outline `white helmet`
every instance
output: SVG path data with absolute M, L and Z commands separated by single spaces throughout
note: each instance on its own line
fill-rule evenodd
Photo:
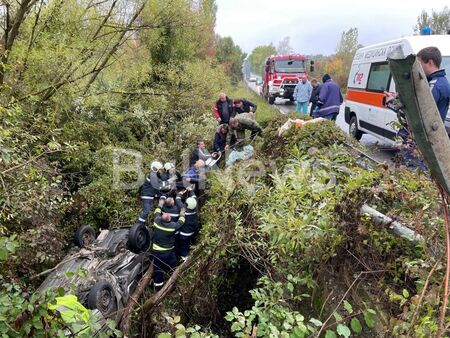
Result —
M 156 172 L 161 169 L 163 168 L 163 166 L 161 162 L 157 161 L 153 161 L 151 164 L 151 170 L 155 172 Z
M 171 169 L 175 169 L 175 165 L 174 164 L 170 162 L 166 162 L 164 165 L 164 169 L 167 171 L 169 171 Z
M 190 197 L 186 199 L 187 208 L 192 210 L 196 208 L 197 204 L 197 202 L 196 198 L 192 197 Z

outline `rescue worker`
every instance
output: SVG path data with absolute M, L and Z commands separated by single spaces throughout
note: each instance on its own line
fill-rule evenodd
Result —
M 143 210 L 138 219 L 137 223 L 141 224 L 145 223 L 153 205 L 154 199 L 161 196 L 161 190 L 166 191 L 170 188 L 170 184 L 167 180 L 163 180 L 163 167 L 162 163 L 158 161 L 151 162 L 151 172 L 146 178 L 140 190 L 140 197 L 142 201 Z
M 249 113 L 242 113 L 230 119 L 230 123 L 231 131 L 235 133 L 238 142 L 243 142 L 245 139 L 245 131 L 250 129 L 251 135 L 250 137 L 252 141 L 258 134 L 262 133 L 262 129 L 258 123 L 254 119 L 253 114 Z
M 219 96 L 219 100 L 216 101 L 214 107 L 214 117 L 218 122 L 220 124 L 224 123 L 228 124 L 229 123 L 229 119 L 235 115 L 233 104 L 233 101 L 229 98 L 227 97 L 225 93 L 220 93 Z
M 168 181 L 170 185 L 170 190 L 182 190 L 184 189 L 183 185 L 182 178 L 179 172 L 177 172 L 174 164 L 170 162 L 166 162 L 164 165 L 164 172 L 162 176 L 163 181 Z
M 225 124 L 221 124 L 216 130 L 214 141 L 214 151 L 217 152 L 223 152 L 233 146 L 236 142 L 236 136 L 230 130 L 230 129 L 229 125 Z
M 189 255 L 191 242 L 192 237 L 199 231 L 200 227 L 198 220 L 197 198 L 194 191 L 190 191 L 190 196 L 186 199 L 186 203 L 185 222 L 181 228 L 179 234 L 177 251 L 181 259 L 181 260 L 185 261 Z
M 196 147 L 190 160 L 190 164 L 188 165 L 192 166 L 199 160 L 206 162 L 209 158 L 213 157 L 212 156 L 206 148 L 203 140 L 197 140 L 196 145 Z
M 177 261 L 175 251 L 175 234 L 183 225 L 185 221 L 185 208 L 180 199 L 176 199 L 180 209 L 180 218 L 175 222 L 168 213 L 162 212 L 162 208 L 165 202 L 165 199 L 161 198 L 154 213 L 155 216 L 153 225 L 154 229 L 152 249 L 154 268 L 154 282 L 155 290 L 158 291 L 163 287 L 164 281 L 164 272 L 171 272 L 177 266 Z
M 255 113 L 257 108 L 257 105 L 248 100 L 244 98 L 240 98 L 242 99 L 235 99 L 234 102 L 234 110 L 236 114 L 238 114 L 246 112 L 248 113 L 251 112 Z
M 171 197 L 161 196 L 161 198 L 165 201 L 162 208 L 162 212 L 165 213 L 169 214 L 171 217 L 172 221 L 177 222 L 179 218 L 180 214 L 180 205 L 183 205 L 178 203 L 178 199 L 179 200 L 181 201 L 181 197 L 178 193 L 175 198 Z

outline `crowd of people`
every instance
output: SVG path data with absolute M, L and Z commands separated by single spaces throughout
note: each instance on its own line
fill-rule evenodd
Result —
M 198 198 L 206 180 L 205 171 L 217 163 L 227 151 L 231 151 L 238 146 L 242 146 L 252 141 L 258 134 L 262 133 L 262 129 L 254 118 L 257 105 L 245 99 L 237 99 L 233 100 L 227 97 L 225 93 L 221 93 L 214 106 L 214 116 L 218 123 L 214 138 L 212 154 L 206 148 L 204 140 L 197 140 L 195 148 L 189 160 L 189 167 L 181 175 L 177 170 L 174 163 L 168 162 L 164 164 L 159 161 L 151 162 L 150 171 L 140 189 L 140 196 L 142 203 L 142 211 L 138 218 L 136 225 L 145 226 L 154 206 L 152 228 L 153 232 L 152 251 L 154 266 L 154 286 L 157 291 L 164 286 L 164 273 L 170 273 L 178 264 L 178 260 L 183 261 L 188 258 L 192 240 L 201 228 L 198 218 L 199 203 Z M 246 130 L 250 130 L 250 136 L 246 138 Z
M 338 86 L 327 73 L 322 78 L 322 84 L 318 82 L 318 80 L 314 78 L 309 82 L 306 75 L 301 76 L 298 83 L 295 88 L 293 96 L 296 103 L 296 112 L 303 114 L 308 114 L 308 107 L 311 102 L 311 105 L 309 115 L 315 118 L 321 117 L 330 120 L 335 121 L 339 112 L 339 108 L 343 101 L 342 95 Z

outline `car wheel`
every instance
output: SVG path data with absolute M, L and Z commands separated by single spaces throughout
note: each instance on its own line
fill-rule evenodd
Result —
M 363 134 L 363 132 L 358 129 L 357 117 L 356 116 L 352 116 L 349 123 L 349 134 L 355 138 L 356 140 L 360 140 Z
M 147 227 L 143 224 L 136 224 L 131 227 L 129 232 L 128 243 L 128 248 L 131 252 L 135 253 L 139 253 L 147 251 L 149 249 L 151 240 L 151 236 L 150 232 Z
M 105 281 L 98 281 L 91 289 L 89 292 L 87 305 L 89 309 L 97 309 L 106 317 L 117 311 L 117 303 L 114 291 L 112 286 L 109 282 Z
M 272 105 L 272 103 L 273 105 L 275 101 L 275 97 L 270 95 L 268 97 L 268 103 Z
M 84 248 L 89 245 L 93 243 L 95 239 L 95 231 L 92 227 L 88 226 L 80 226 L 75 233 L 74 240 L 76 245 L 80 247 L 80 248 Z

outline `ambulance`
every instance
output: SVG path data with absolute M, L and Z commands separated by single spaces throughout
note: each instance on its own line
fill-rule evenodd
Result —
M 437 47 L 441 51 L 442 57 L 441 69 L 445 69 L 447 78 L 450 82 L 450 35 L 419 35 L 398 39 L 361 48 L 356 53 L 353 60 L 348 80 L 347 93 L 345 103 L 345 120 L 349 126 L 349 134 L 359 140 L 364 133 L 370 134 L 387 143 L 393 143 L 397 132 L 395 125 L 397 118 L 396 113 L 385 107 L 385 100 L 384 91 L 396 92 L 395 85 L 390 72 L 387 58 L 391 51 L 401 46 L 404 55 L 416 54 L 423 48 L 431 46 Z M 450 113 L 445 122 L 447 132 L 450 132 Z

